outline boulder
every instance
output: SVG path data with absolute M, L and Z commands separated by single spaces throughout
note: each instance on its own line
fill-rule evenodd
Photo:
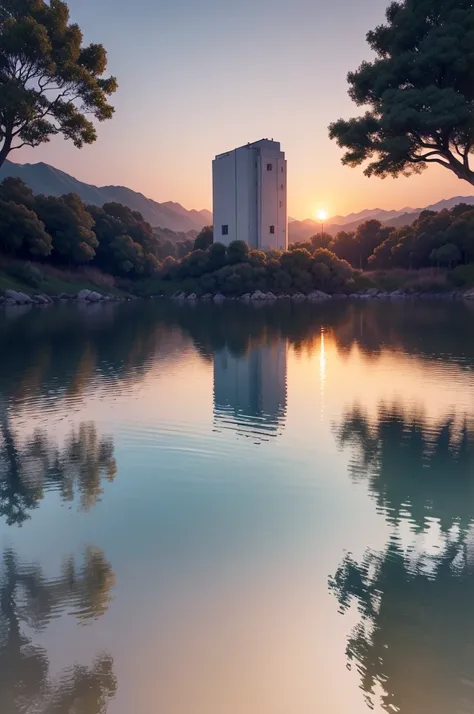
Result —
M 87 300 L 89 295 L 90 295 L 91 291 L 87 289 L 83 289 L 79 291 L 77 295 L 77 300 L 82 301 L 83 301 Z
M 49 304 L 49 302 L 46 298 L 46 297 L 40 294 L 33 296 L 33 299 L 36 304 L 40 304 L 42 305 Z
M 346 294 L 342 293 L 337 293 L 332 296 L 334 300 L 335 299 L 347 299 L 348 297 Z
M 251 298 L 251 294 L 250 293 L 246 293 L 239 297 L 240 302 L 241 301 L 246 302 L 250 302 Z
M 304 294 L 300 293 L 296 293 L 292 295 L 292 300 L 299 301 L 305 300 L 306 298 L 306 296 Z
M 178 300 L 182 300 L 186 299 L 186 293 L 183 292 L 183 291 L 177 290 L 171 297 L 171 299 Z
M 330 295 L 322 291 L 316 290 L 307 295 L 308 299 L 313 300 L 327 299 L 330 298 Z
M 463 293 L 464 300 L 465 299 L 470 300 L 474 300 L 474 289 L 470 289 Z
M 200 298 L 203 300 L 207 300 L 205 301 L 211 300 L 213 299 L 213 295 L 211 293 L 207 293 Z
M 269 292 L 266 293 L 266 299 L 269 300 L 276 300 L 277 298 L 275 294 L 269 291 Z
M 31 297 L 21 292 L 9 289 L 5 291 L 5 297 L 9 299 L 14 301 L 15 304 L 33 304 L 33 301 Z
M 187 296 L 187 300 L 192 301 L 194 301 L 198 299 L 196 294 L 194 293 L 192 293 Z
M 379 291 L 377 288 L 374 287 L 372 288 L 367 289 L 366 294 L 366 295 L 370 297 L 374 297 L 378 295 Z
M 6 306 L 14 306 L 18 304 L 13 298 L 7 297 L 6 299 L 5 297 L 4 304 Z
M 98 302 L 102 300 L 102 296 L 98 292 L 92 291 L 91 291 L 87 297 L 86 300 L 90 302 Z
M 220 293 L 216 293 L 218 294 L 214 295 L 213 300 L 215 303 L 219 303 L 224 301 L 226 299 L 224 295 Z
M 266 298 L 266 294 L 259 290 L 257 290 L 251 295 L 250 299 L 253 300 L 259 301 L 260 300 L 265 300 Z

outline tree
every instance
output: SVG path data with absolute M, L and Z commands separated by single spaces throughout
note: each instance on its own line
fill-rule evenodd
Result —
M 35 210 L 35 198 L 33 192 L 20 178 L 9 176 L 4 179 L 0 185 L 0 197 L 5 201 L 12 201 L 18 205 L 22 205 L 31 210 Z
M 332 241 L 332 237 L 329 233 L 321 232 L 314 235 L 310 238 L 310 242 L 314 249 L 324 248 L 322 249 L 328 248 Z
M 382 226 L 381 222 L 375 219 L 370 219 L 358 226 L 356 233 L 356 239 L 359 250 L 359 268 L 364 269 L 368 268 L 368 262 L 369 258 L 377 247 L 387 238 L 391 230 Z
M 359 244 L 354 232 L 340 231 L 335 236 L 328 247 L 339 258 L 347 261 L 354 267 L 358 267 L 360 264 L 360 255 Z
M 46 231 L 44 225 L 33 211 L 29 210 L 23 205 L 19 205 L 13 202 L 0 199 L 0 251 L 14 255 L 21 253 L 21 252 L 38 256 L 49 256 L 53 247 L 51 237 Z
M 209 248 L 213 243 L 213 226 L 205 226 L 200 232 L 196 238 L 194 242 L 194 250 L 205 250 Z
M 364 115 L 347 120 L 340 119 L 329 126 L 329 134 L 345 151 L 342 163 L 354 167 L 366 163 L 365 174 L 383 177 L 419 173 L 431 164 L 440 165 L 474 185 L 474 174 L 469 161 L 474 145 L 474 53 L 472 39 L 474 23 L 474 8 L 470 0 L 402 0 L 390 4 L 386 12 L 387 23 L 367 33 L 367 42 L 377 57 L 371 62 L 363 62 L 357 71 L 348 73 L 349 95 L 357 105 L 369 107 Z
M 68 5 L 60 0 L 53 0 L 48 4 L 42 0 L 3 0 L 0 11 L 0 167 L 10 152 L 23 146 L 35 147 L 50 140 L 52 136 L 59 135 L 72 140 L 77 148 L 93 143 L 97 137 L 94 125 L 87 115 L 91 115 L 100 122 L 111 118 L 114 110 L 106 99 L 118 88 L 115 77 L 103 78 L 107 63 L 106 51 L 101 44 L 82 45 L 82 33 L 77 24 L 69 24 Z
M 234 240 L 228 245 L 227 250 L 227 260 L 229 264 L 234 264 L 242 262 L 246 260 L 249 250 L 248 245 L 244 241 L 240 240 Z
M 438 248 L 433 250 L 430 256 L 432 262 L 436 263 L 438 266 L 442 265 L 447 266 L 450 268 L 461 261 L 461 254 L 457 246 L 452 243 L 448 243 Z
M 99 245 L 95 234 L 92 229 L 94 225 L 94 220 L 87 210 L 85 205 L 77 194 L 72 193 L 59 197 L 37 195 L 36 202 L 36 212 L 38 216 L 44 223 L 47 231 L 52 237 L 54 250 L 63 261 L 79 263 L 92 260 L 95 255 L 95 250 Z

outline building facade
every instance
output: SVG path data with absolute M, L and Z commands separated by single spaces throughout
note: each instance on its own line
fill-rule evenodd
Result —
M 227 245 L 235 240 L 243 240 L 252 248 L 266 251 L 272 249 L 286 250 L 288 246 L 287 197 L 287 162 L 278 142 L 266 139 L 258 141 L 216 156 L 213 162 L 213 195 L 214 241 Z

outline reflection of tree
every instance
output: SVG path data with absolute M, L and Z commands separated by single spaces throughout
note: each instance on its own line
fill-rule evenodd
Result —
M 349 639 L 346 651 L 349 662 L 354 662 L 361 677 L 361 685 L 372 708 L 379 690 L 384 710 L 406 714 L 441 714 L 472 711 L 474 707 L 474 642 L 472 635 L 474 624 L 474 568 L 468 563 L 463 545 L 450 543 L 439 557 L 421 559 L 412 565 L 396 541 L 392 540 L 384 552 L 378 554 L 367 551 L 361 563 L 357 563 L 350 555 L 346 557 L 330 583 L 344 611 L 354 600 L 361 614 L 361 622 L 354 629 Z
M 349 468 L 354 479 L 367 479 L 369 488 L 393 530 L 390 540 L 381 552 L 367 550 L 360 563 L 349 553 L 329 582 L 344 612 L 356 603 L 361 619 L 348 639 L 347 658 L 356 665 L 369 706 L 373 707 L 379 696 L 385 710 L 414 714 L 472 711 L 474 707 L 474 616 L 472 608 L 474 593 L 474 563 L 467 539 L 473 526 L 474 508 L 472 497 L 474 490 L 474 429 L 469 419 L 450 417 L 433 424 L 419 415 L 407 415 L 398 404 L 390 408 L 382 404 L 373 423 L 357 406 L 347 413 L 336 433 L 339 445 L 353 447 L 355 455 Z M 434 521 L 440 526 L 440 541 L 431 544 L 434 555 L 428 555 L 424 544 Z M 406 520 L 417 534 L 415 542 L 404 548 L 401 525 Z
M 113 455 L 113 443 L 110 438 L 100 437 L 93 422 L 81 423 L 77 431 L 73 430 L 67 438 L 63 448 L 59 448 L 49 440 L 45 432 L 36 429 L 30 438 L 22 442 L 13 431 L 8 420 L 8 414 L 4 414 L 0 427 L 0 516 L 5 516 L 8 524 L 21 524 L 29 517 L 28 511 L 36 507 L 43 496 L 44 490 L 55 489 L 59 490 L 64 500 L 73 500 L 77 493 L 82 509 L 87 510 L 97 503 L 102 492 L 102 478 L 113 481 L 116 471 L 116 465 Z
M 373 424 L 364 412 L 357 406 L 346 414 L 336 436 L 339 446 L 353 446 L 355 455 L 350 465 L 350 471 L 354 479 L 368 479 L 369 490 L 376 497 L 378 506 L 386 512 L 387 519 L 396 525 L 407 511 L 412 522 L 420 532 L 424 530 L 429 518 L 437 518 L 442 529 L 446 531 L 457 521 L 461 527 L 467 527 L 473 516 L 472 501 L 474 494 L 474 424 L 465 417 L 460 421 L 451 416 L 438 423 L 430 424 L 419 415 L 406 415 L 400 405 L 389 406 L 380 403 L 377 418 Z
M 12 714 L 34 712 L 40 714 L 72 714 L 99 714 L 105 710 L 107 701 L 115 694 L 116 686 L 111 657 L 106 654 L 99 655 L 90 668 L 76 665 L 63 671 L 56 682 L 49 678 L 49 660 L 43 648 L 34 645 L 22 631 L 22 622 L 37 631 L 45 627 L 50 620 L 65 610 L 71 609 L 78 618 L 85 622 L 103 614 L 107 608 L 115 578 L 109 564 L 101 551 L 89 548 L 85 553 L 83 566 L 78 568 L 72 559 L 65 562 L 58 578 L 48 580 L 38 566 L 21 563 L 13 551 L 5 550 L 0 569 L 0 696 L 2 714 Z

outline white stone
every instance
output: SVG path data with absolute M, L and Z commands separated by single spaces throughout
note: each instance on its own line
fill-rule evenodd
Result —
M 217 303 L 219 303 L 225 300 L 225 296 L 223 294 L 219 293 L 215 294 L 217 295 L 214 295 L 213 301 Z
M 32 304 L 33 300 L 27 295 L 21 292 L 10 289 L 5 291 L 5 297 L 13 301 L 17 304 Z
M 87 297 L 86 300 L 90 302 L 99 302 L 102 298 L 102 297 L 99 293 L 92 291 L 91 291 Z
M 81 301 L 87 300 L 89 295 L 90 295 L 91 291 L 87 289 L 83 289 L 79 291 L 77 295 L 77 299 Z

